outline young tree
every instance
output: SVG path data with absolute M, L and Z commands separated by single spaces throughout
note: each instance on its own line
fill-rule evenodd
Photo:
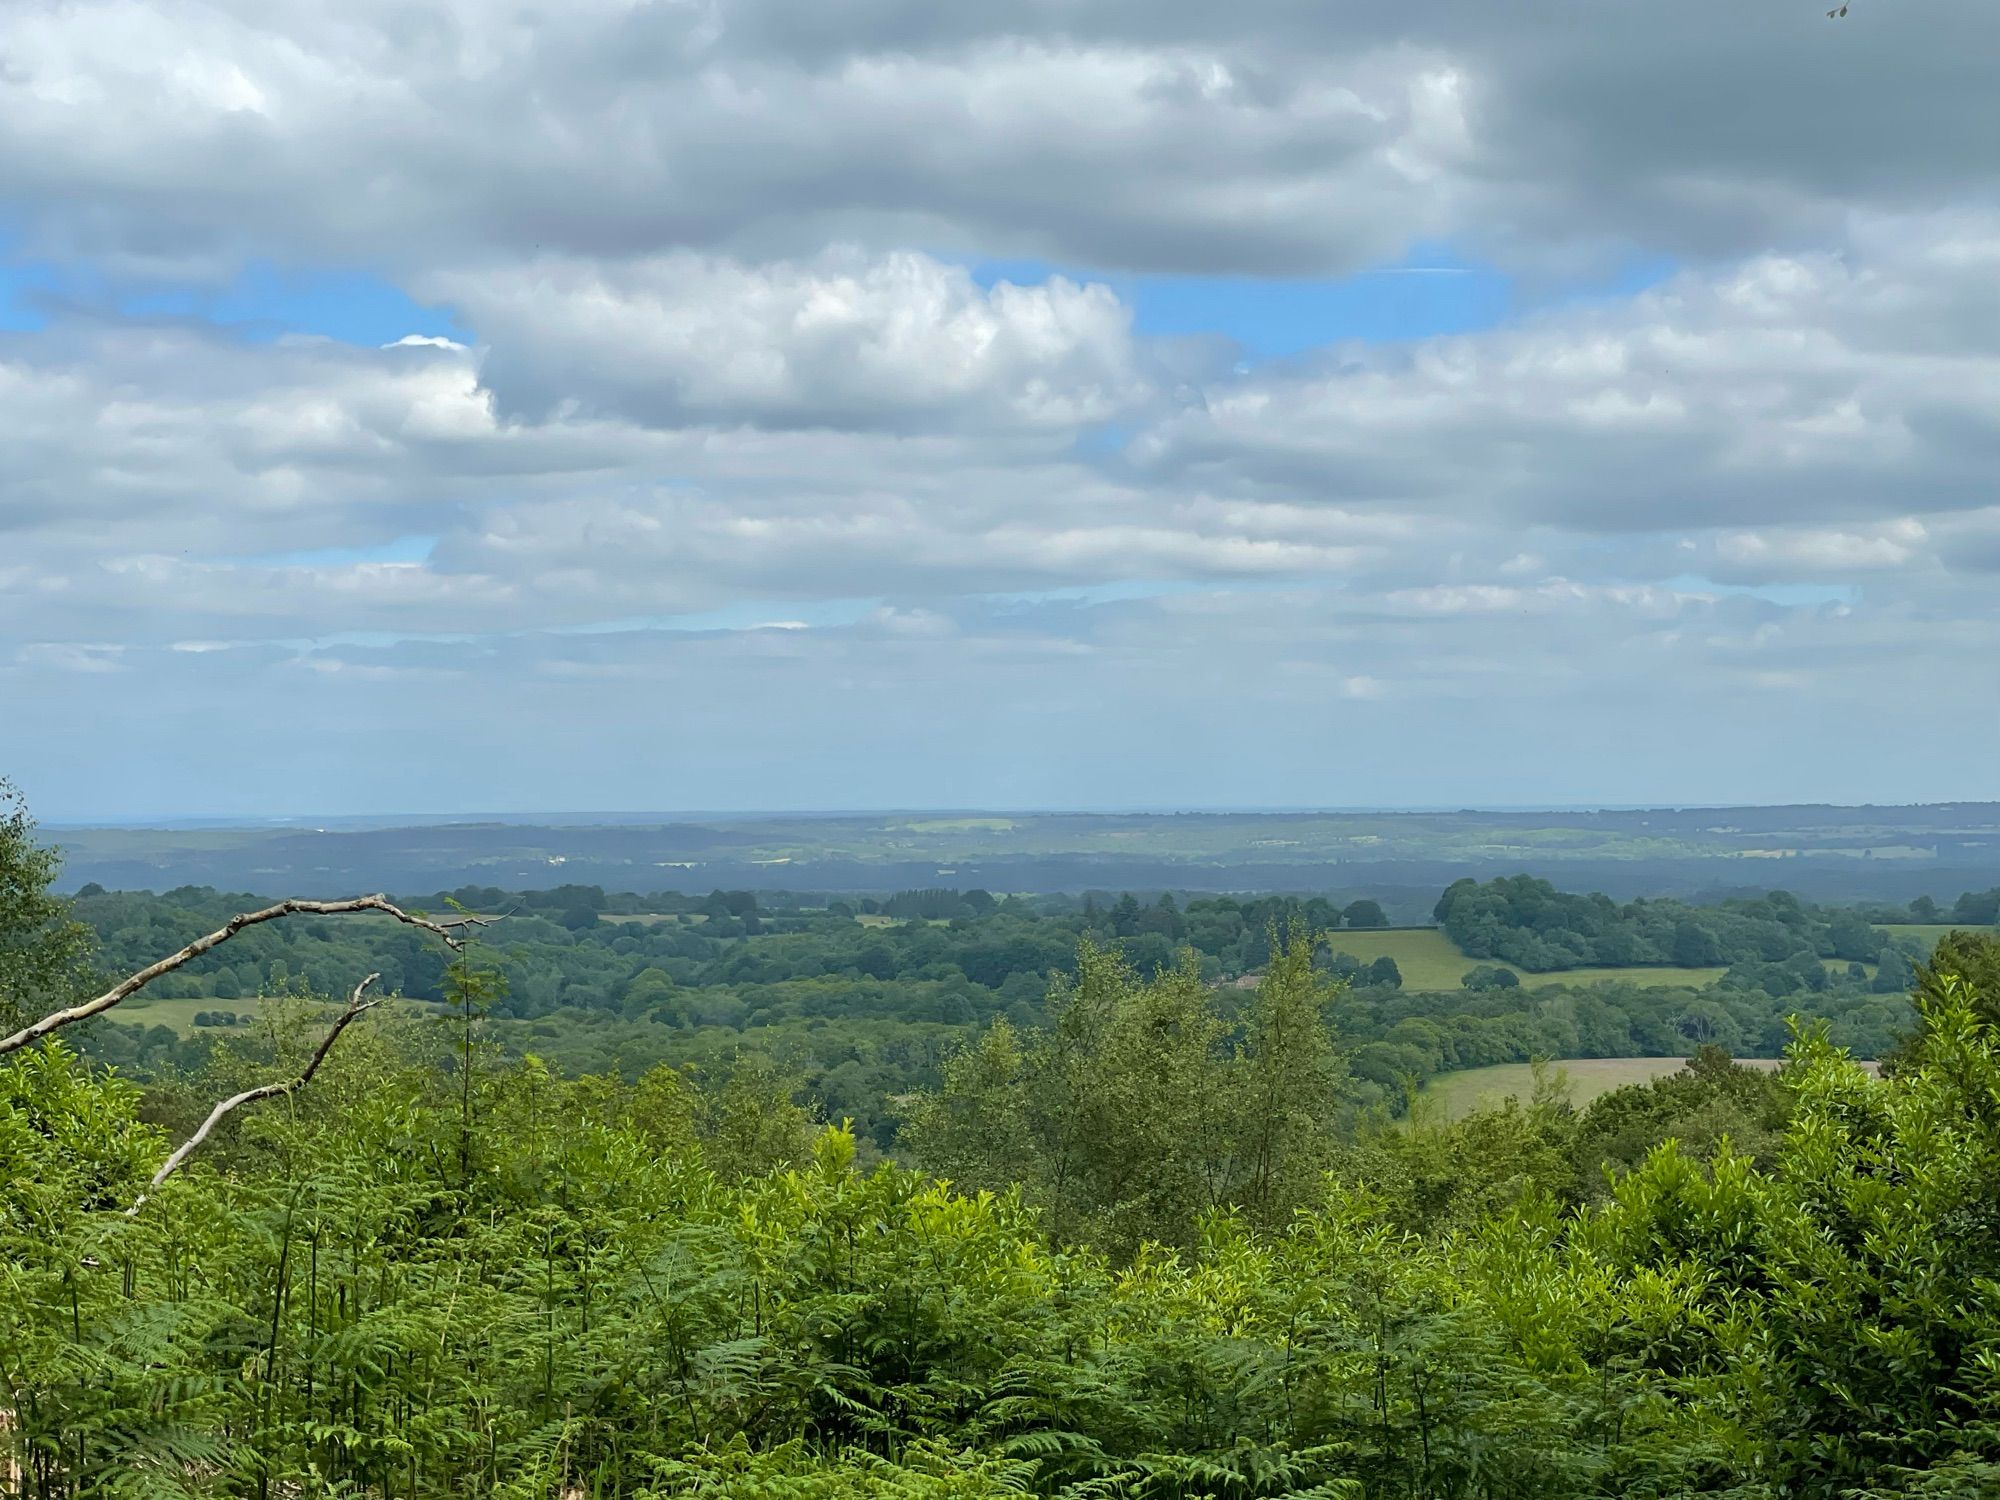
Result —
M 61 862 L 58 851 L 35 841 L 35 825 L 17 788 L 0 778 L 0 1035 L 72 1001 L 88 984 L 89 930 L 71 916 L 68 903 L 53 894 L 51 887 Z
M 722 1085 L 704 1096 L 701 1129 L 702 1150 L 710 1167 L 725 1180 L 755 1177 L 803 1161 L 810 1151 L 815 1127 L 809 1113 L 796 1102 L 798 1080 L 760 1057 L 738 1057 Z
M 1316 937 L 1300 926 L 1281 936 L 1272 931 L 1273 956 L 1252 1003 L 1239 1063 L 1237 1148 L 1241 1155 L 1238 1201 L 1255 1222 L 1274 1228 L 1313 1196 L 1321 1175 L 1331 1162 L 1337 1120 L 1347 1080 L 1326 1021 L 1326 1010 L 1340 990 L 1312 964 Z
M 1027 1062 L 1019 1035 L 1004 1017 L 997 1020 L 972 1043 L 944 1061 L 942 1088 L 919 1096 L 912 1102 L 899 1136 L 904 1146 L 940 1178 L 974 1189 L 1030 1180 L 1037 1172 L 1040 1147 L 1029 1116 L 1025 1080 Z

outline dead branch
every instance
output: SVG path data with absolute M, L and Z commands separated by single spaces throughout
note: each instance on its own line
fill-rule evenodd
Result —
M 300 1074 L 293 1079 L 259 1086 L 240 1092 L 217 1104 L 194 1134 L 171 1154 L 154 1175 L 148 1187 L 126 1211 L 128 1217 L 135 1216 L 166 1179 L 179 1169 L 225 1116 L 244 1105 L 294 1092 L 310 1081 L 346 1027 L 360 1015 L 381 1002 L 382 996 L 364 1002 L 363 995 L 380 975 L 371 973 L 356 986 L 347 1005 L 337 1018 Z
M 20 1049 L 63 1027 L 94 1017 L 120 1004 L 155 979 L 181 967 L 222 944 L 246 928 L 294 914 L 337 915 L 376 911 L 439 936 L 453 950 L 462 948 L 465 940 L 459 933 L 465 927 L 486 925 L 490 918 L 469 914 L 436 921 L 404 911 L 379 894 L 333 901 L 288 899 L 259 911 L 236 915 L 224 926 L 130 976 L 97 997 L 49 1015 L 0 1040 L 0 1057 Z

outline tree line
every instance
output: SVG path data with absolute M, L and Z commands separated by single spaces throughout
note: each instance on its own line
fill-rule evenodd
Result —
M 1898 962 L 1908 954 L 1877 923 L 1938 921 L 1939 906 L 1926 896 L 1905 909 L 1815 907 L 1782 890 L 1700 906 L 1672 899 L 1640 899 L 1620 905 L 1604 895 L 1561 892 L 1548 881 L 1524 874 L 1481 882 L 1468 878 L 1454 882 L 1442 895 L 1432 915 L 1450 939 L 1471 957 L 1503 960 L 1535 973 L 1595 966 L 1756 966 L 1827 958 L 1859 963 Z M 2000 890 L 1960 896 L 1952 920 L 1970 926 L 1991 925 L 2000 915 Z

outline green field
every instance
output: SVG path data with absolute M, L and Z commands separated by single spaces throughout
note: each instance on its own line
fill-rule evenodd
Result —
M 1511 1096 L 1525 1101 L 1533 1092 L 1535 1065 L 1518 1062 L 1437 1075 L 1422 1088 L 1421 1098 L 1434 1102 L 1447 1118 L 1458 1118 L 1481 1106 L 1497 1106 Z M 1568 1059 L 1547 1063 L 1548 1071 L 1561 1074 L 1569 1100 L 1579 1108 L 1615 1089 L 1629 1084 L 1645 1083 L 1680 1070 L 1687 1060 L 1679 1057 Z M 1742 1066 L 1773 1071 L 1781 1065 L 1778 1059 L 1737 1058 Z M 1877 1070 L 1877 1064 L 1866 1060 L 1859 1065 L 1872 1074 Z
M 196 1034 L 216 1036 L 247 1032 L 250 1028 L 240 1025 L 234 1027 L 196 1028 L 193 1019 L 195 1013 L 209 1011 L 233 1011 L 240 1017 L 247 1015 L 254 1017 L 259 1013 L 263 1002 L 256 998 L 222 1000 L 208 997 L 182 998 L 152 998 L 143 993 L 127 1001 L 110 1013 L 109 1019 L 123 1024 L 149 1027 L 164 1024 L 184 1036 Z
M 1497 1106 L 1510 1096 L 1526 1101 L 1534 1087 L 1534 1064 L 1521 1063 L 1498 1065 L 1438 1075 L 1425 1084 L 1421 1097 L 1434 1101 L 1448 1118 L 1458 1118 L 1481 1106 Z M 1612 1090 L 1629 1084 L 1645 1083 L 1682 1069 L 1686 1058 L 1656 1058 L 1567 1059 L 1549 1063 L 1549 1072 L 1562 1074 L 1570 1101 L 1579 1107 Z M 1749 1066 L 1775 1068 L 1778 1064 L 1771 1060 L 1739 1059 Z
M 1467 958 L 1438 928 L 1340 931 L 1330 934 L 1327 943 L 1335 952 L 1346 952 L 1365 962 L 1387 955 L 1395 960 L 1407 990 L 1449 990 L 1459 988 L 1462 976 L 1473 968 L 1492 961 Z M 1611 968 L 1593 967 L 1541 974 L 1515 969 L 1526 989 L 1558 984 L 1583 984 L 1611 979 L 1649 987 L 1681 986 L 1698 987 L 1711 983 L 1726 971 L 1722 968 Z
M 229 999 L 198 997 L 154 998 L 142 993 L 112 1010 L 105 1019 L 121 1024 L 144 1027 L 166 1025 L 182 1036 L 216 1037 L 252 1034 L 256 1022 L 262 1018 L 265 1007 L 273 1002 L 256 997 Z M 197 1013 L 210 1011 L 234 1012 L 239 1018 L 250 1017 L 252 1023 L 226 1027 L 196 1027 L 194 1017 Z M 406 1007 L 414 1012 L 429 1013 L 436 1008 L 420 1002 L 397 998 L 383 1008 Z

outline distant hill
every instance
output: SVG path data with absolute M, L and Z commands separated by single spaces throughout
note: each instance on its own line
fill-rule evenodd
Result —
M 613 815 L 543 823 L 336 820 L 321 826 L 50 827 L 66 854 L 64 885 L 162 889 L 184 884 L 309 896 L 372 889 L 430 891 L 468 883 L 527 889 L 570 881 L 629 891 L 739 889 L 863 892 L 943 885 L 1029 892 L 1101 889 L 1354 892 L 1424 906 L 1450 881 L 1526 870 L 1614 896 L 1722 894 L 1782 887 L 1819 899 L 1907 899 L 1993 885 L 2000 868 L 2000 803 L 1960 803 L 1898 807 L 1762 807 L 1578 811 L 1330 812 L 1132 814 L 932 812 L 689 816 L 647 823 Z

